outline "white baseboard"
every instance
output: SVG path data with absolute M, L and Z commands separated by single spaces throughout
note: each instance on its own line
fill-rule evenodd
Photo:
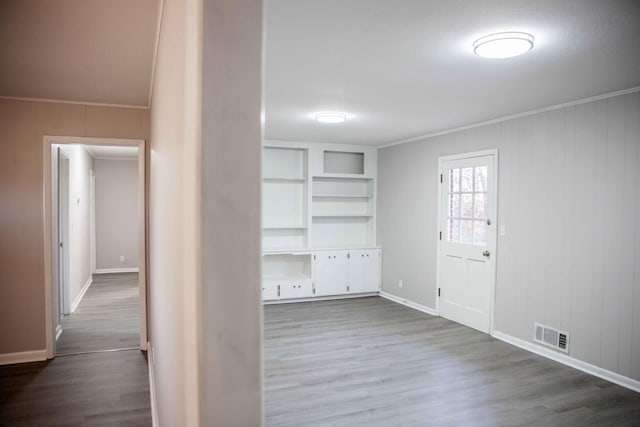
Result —
M 89 276 L 88 280 L 86 282 L 76 297 L 73 301 L 71 307 L 71 313 L 74 313 L 82 300 L 85 294 L 91 285 L 92 283 L 92 276 Z
M 94 274 L 99 274 L 120 273 L 135 273 L 139 272 L 139 268 L 135 267 L 136 268 L 122 268 L 100 269 L 96 269 Z
M 585 362 L 562 353 L 559 353 L 552 350 L 498 331 L 493 331 L 492 336 L 497 339 L 507 343 L 531 352 L 595 376 L 640 393 L 640 381 L 636 380 Z
M 0 365 L 5 365 L 23 363 L 41 361 L 47 360 L 46 353 L 46 349 L 41 350 L 22 352 L 0 354 Z
M 400 297 L 394 295 L 380 290 L 379 295 L 384 298 L 392 301 L 409 307 L 425 313 L 431 315 L 438 316 L 437 312 L 432 308 L 416 303 Z
M 150 397 L 151 408 L 152 422 L 152 427 L 159 427 L 156 397 L 154 366 L 154 357 L 153 348 L 149 342 L 147 342 L 148 371 L 149 371 Z
M 64 331 L 59 323 L 56 327 L 55 341 L 57 341 L 62 333 Z

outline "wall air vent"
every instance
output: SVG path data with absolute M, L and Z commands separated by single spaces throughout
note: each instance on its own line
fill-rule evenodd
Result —
M 534 325 L 534 341 L 536 342 L 563 352 L 568 353 L 568 349 L 569 337 L 568 333 L 556 329 L 551 327 L 540 324 L 536 322 Z

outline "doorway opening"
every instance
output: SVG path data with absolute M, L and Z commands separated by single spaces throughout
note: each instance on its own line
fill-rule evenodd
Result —
M 145 140 L 134 140 L 44 136 L 45 165 L 45 240 L 47 331 L 47 356 L 135 349 L 147 350 L 147 313 L 145 226 Z
M 497 150 L 484 151 L 443 157 L 439 159 L 440 182 L 439 189 L 439 230 L 437 279 L 438 287 L 437 310 L 441 316 L 486 333 L 493 331 L 493 312 L 496 269 L 497 185 Z

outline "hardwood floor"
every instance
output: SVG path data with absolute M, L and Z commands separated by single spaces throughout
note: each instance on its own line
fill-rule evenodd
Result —
M 93 282 L 76 310 L 73 314 L 64 316 L 61 323 L 63 332 L 56 343 L 56 355 L 117 349 L 139 348 L 139 310 L 138 273 L 118 273 L 116 274 L 98 274 L 93 276 Z
M 267 426 L 598 426 L 640 426 L 640 394 L 520 349 L 448 320 L 428 315 L 378 297 L 264 306 L 265 407 Z
M 151 426 L 151 420 L 148 372 L 145 354 L 136 349 L 126 351 L 97 353 L 58 357 L 50 361 L 4 366 L 0 366 L 0 426 Z

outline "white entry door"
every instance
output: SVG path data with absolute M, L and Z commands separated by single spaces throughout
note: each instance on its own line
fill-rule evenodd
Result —
M 497 152 L 483 152 L 440 158 L 441 185 L 439 209 L 440 215 L 439 282 L 439 310 L 441 316 L 489 334 L 490 329 L 495 273 L 495 267 L 497 191 L 496 175 Z

